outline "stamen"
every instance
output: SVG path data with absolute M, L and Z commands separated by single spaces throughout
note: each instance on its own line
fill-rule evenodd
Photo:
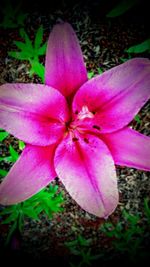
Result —
M 78 141 L 78 138 L 74 137 L 72 139 L 73 143 L 74 142 Z
M 84 142 L 89 143 L 89 140 L 86 138 L 84 138 Z
M 98 130 L 100 130 L 100 127 L 96 125 L 93 125 L 93 129 L 94 128 Z

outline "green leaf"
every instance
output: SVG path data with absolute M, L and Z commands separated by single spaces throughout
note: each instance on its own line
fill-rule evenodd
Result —
M 77 239 L 67 242 L 65 242 L 65 245 L 69 248 L 74 247 L 78 245 L 78 240 Z
M 39 206 L 35 207 L 35 211 L 37 215 L 37 216 L 43 211 L 43 207 L 41 205 L 40 207 L 40 203 Z
M 26 50 L 26 44 L 22 42 L 18 41 L 14 41 L 14 44 L 21 50 Z
M 39 49 L 40 46 L 42 42 L 43 38 L 43 26 L 41 25 L 37 31 L 35 38 L 34 46 L 36 50 Z
M 25 40 L 26 48 L 27 50 L 32 52 L 32 54 L 34 50 L 33 47 L 32 42 L 29 37 L 28 35 L 22 27 L 19 31 L 21 37 Z
M 20 51 L 22 52 L 13 51 L 9 51 L 11 52 L 8 52 L 8 55 L 16 59 L 21 60 L 29 60 L 29 54 L 25 52 Z
M 0 176 L 5 177 L 7 175 L 8 171 L 1 169 L 0 170 Z
M 29 77 L 31 78 L 35 73 L 33 69 L 34 68 L 30 68 L 29 73 Z
M 123 62 L 123 63 L 127 61 L 129 59 L 127 58 L 120 58 L 121 62 Z
M 19 31 L 19 33 L 23 40 L 24 39 L 25 39 L 26 32 L 25 32 L 24 28 L 20 28 Z
M 58 185 L 54 185 L 54 186 L 51 184 L 50 183 L 48 190 L 48 191 L 52 197 L 55 193 L 56 193 L 58 189 Z
M 32 42 L 31 44 L 27 42 L 23 43 L 25 42 L 15 41 L 14 40 L 14 44 L 22 51 L 19 52 L 24 52 L 28 57 L 29 58 L 33 57 L 34 51 L 33 47 L 32 46 Z
M 100 68 L 97 68 L 98 74 L 102 74 L 103 72 L 104 71 Z
M 8 217 L 3 221 L 2 220 L 2 224 L 9 224 L 11 222 L 16 220 L 18 216 L 18 212 L 14 211 L 16 212 L 14 212 Z
M 11 162 L 12 161 L 12 157 L 11 156 L 8 156 L 4 157 L 0 157 L 0 163 L 2 161 Z
M 22 211 L 23 211 L 24 214 L 28 216 L 28 217 L 33 219 L 38 220 L 38 216 L 35 210 L 31 207 L 23 207 Z
M 126 50 L 124 50 L 128 53 L 142 53 L 148 51 L 150 52 L 150 39 L 148 39 L 143 42 L 134 46 L 132 46 Z
M 25 143 L 21 140 L 19 140 L 19 149 L 22 150 L 25 148 Z
M 28 14 L 26 13 L 22 14 L 24 13 L 20 13 L 19 15 L 18 13 L 17 20 L 17 24 L 20 26 L 24 26 L 24 22 Z
M 117 17 L 123 14 L 133 7 L 139 0 L 122 0 L 108 13 L 107 13 L 106 17 L 110 18 Z
M 14 225 L 11 225 L 9 232 L 7 236 L 6 243 L 5 241 L 5 245 L 6 247 L 9 243 L 12 236 L 12 235 L 17 228 L 17 221 L 16 221 L 12 224 Z
M 32 56 L 32 59 L 34 55 L 34 51 L 33 48 L 28 47 L 27 44 L 19 41 L 14 41 L 14 44 L 22 51 L 17 51 L 15 52 L 23 53 L 25 53 L 23 54 L 27 57 L 28 61 Z
M 1 24 L 2 27 L 6 29 L 7 28 L 14 28 L 18 27 L 18 26 L 23 24 L 24 20 L 27 15 L 28 14 L 23 14 L 21 11 L 21 7 L 22 3 L 20 2 L 17 4 L 16 2 L 10 3 L 13 1 L 8 1 L 2 2 L 4 3 L 1 8 L 1 10 L 3 14 L 3 20 Z
M 144 210 L 145 214 L 147 217 L 149 224 L 150 222 L 150 205 L 149 200 L 150 199 L 146 198 L 144 200 Z
M 0 142 L 1 142 L 10 134 L 8 132 L 2 131 L 4 132 L 0 132 Z
M 39 56 L 45 55 L 46 54 L 47 42 L 43 44 L 38 50 L 39 51 L 37 51 Z
M 93 71 L 89 71 L 91 72 L 88 72 L 88 79 L 90 79 L 94 76 L 94 72 Z
M 80 235 L 79 234 L 78 239 L 80 246 L 89 246 L 91 242 L 91 239 L 86 239 Z
M 23 212 L 20 212 L 18 216 L 19 216 L 18 219 L 18 228 L 21 233 L 23 231 L 24 223 L 24 216 Z
M 125 217 L 128 222 L 135 226 L 135 224 L 137 224 L 139 222 L 140 218 L 138 215 L 134 215 L 130 214 L 125 210 L 122 211 L 124 217 Z
M 15 211 L 16 209 L 16 205 L 12 205 L 10 206 L 5 206 L 1 212 L 0 210 L 0 216 L 7 215 Z
M 30 78 L 33 74 L 37 74 L 41 79 L 44 84 L 44 77 L 45 69 L 43 65 L 39 61 L 39 56 L 43 55 L 46 53 L 46 49 L 47 43 L 44 44 L 40 47 L 43 37 L 43 26 L 41 26 L 38 30 L 36 34 L 34 43 L 34 47 L 33 48 L 32 42 L 29 38 L 29 37 L 23 28 L 20 29 L 20 33 L 21 37 L 26 41 L 24 42 L 16 41 L 14 42 L 15 44 L 21 51 L 12 51 L 8 52 L 8 55 L 20 60 L 27 60 L 30 62 L 31 66 L 31 67 L 29 71 Z
M 141 120 L 139 116 L 140 115 L 136 115 L 134 118 L 135 121 L 139 124 L 141 124 Z
M 42 64 L 37 61 L 33 61 L 35 60 L 31 61 L 31 71 L 38 75 L 41 79 L 44 84 L 44 78 L 45 68 Z
M 41 212 L 45 212 L 49 218 L 51 218 L 54 212 L 58 212 L 62 211 L 62 207 L 59 206 L 64 202 L 63 198 L 59 199 L 60 192 L 58 195 L 54 193 L 53 195 L 50 195 L 48 188 L 44 188 L 46 189 L 42 189 L 41 191 L 30 198 L 23 202 L 23 204 L 21 208 L 22 214 L 23 214 L 36 220 L 38 220 L 38 216 Z
M 31 51 L 33 51 L 33 47 L 32 42 L 27 34 L 23 29 L 22 31 L 23 36 L 24 35 L 25 42 L 27 46 L 27 48 Z
M 12 158 L 12 162 L 16 162 L 19 157 L 19 155 L 17 151 L 10 145 L 9 148 L 10 154 Z

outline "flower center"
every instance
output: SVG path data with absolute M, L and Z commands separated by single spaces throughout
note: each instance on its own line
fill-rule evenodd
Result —
M 77 115 L 75 119 L 73 121 L 72 119 L 66 123 L 66 128 L 68 133 L 68 131 L 71 132 L 69 131 L 73 132 L 75 130 L 79 130 L 81 125 L 81 121 L 82 121 L 87 118 L 92 118 L 90 119 L 94 118 L 94 114 L 93 113 L 89 111 L 88 107 L 84 105 L 80 111 L 81 112 L 76 113 Z M 82 124 L 83 126 L 83 123 Z

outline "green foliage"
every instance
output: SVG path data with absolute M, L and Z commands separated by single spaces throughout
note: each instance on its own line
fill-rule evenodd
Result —
M 28 217 L 34 220 L 40 220 L 40 217 L 39 217 L 41 213 L 45 213 L 48 218 L 52 218 L 53 214 L 59 212 L 63 211 L 62 205 L 64 201 L 62 193 L 58 193 L 58 186 L 56 185 L 54 186 L 50 185 L 49 187 L 42 190 L 27 200 L 18 204 L 5 207 L 4 207 L 0 213 L 2 224 L 8 224 L 10 225 L 9 230 L 8 237 L 7 235 L 6 245 L 8 244 L 13 234 L 16 230 L 22 231 L 24 226 L 24 221 L 25 217 Z M 9 145 L 9 155 L 7 156 L 0 157 L 0 162 L 2 161 L 9 162 L 13 163 L 16 162 L 19 157 L 19 156 L 18 152 L 14 149 L 12 145 Z M 4 177 L 5 176 L 9 173 L 5 170 L 0 169 L 0 176 Z M 23 141 L 19 140 L 19 149 L 24 149 L 25 145 Z M 2 133 L 6 133 L 1 129 Z
M 120 59 L 123 64 L 125 62 L 132 58 L 130 54 L 128 54 L 128 56 L 124 58 L 121 57 Z
M 8 52 L 9 56 L 11 56 L 19 60 L 26 60 L 30 62 L 31 67 L 30 72 L 30 76 L 34 75 L 32 74 L 37 74 L 41 79 L 44 84 L 44 75 L 45 69 L 43 65 L 39 62 L 39 56 L 41 56 L 45 55 L 46 51 L 47 43 L 42 44 L 43 40 L 43 26 L 41 25 L 37 31 L 36 33 L 34 42 L 32 42 L 27 34 L 24 29 L 20 29 L 20 34 L 21 36 L 24 40 L 24 42 L 16 41 L 14 41 L 14 43 L 20 51 L 12 51 Z
M 111 238 L 112 240 L 112 244 L 115 250 L 116 255 L 117 254 L 119 253 L 124 254 L 128 257 L 134 262 L 139 251 L 139 254 L 141 257 L 143 250 L 145 254 L 145 252 L 143 248 L 142 247 L 144 239 L 144 233 L 148 230 L 147 228 L 149 224 L 150 226 L 150 211 L 149 200 L 146 198 L 144 201 L 144 214 L 146 218 L 144 218 L 145 222 L 144 226 L 141 224 L 142 220 L 142 215 L 136 214 L 138 215 L 133 215 L 129 213 L 124 209 L 123 211 L 122 209 L 122 214 L 123 220 L 120 221 L 115 224 L 116 223 L 109 222 L 105 222 L 100 228 L 100 229 L 106 236 Z
M 22 150 L 25 148 L 25 143 L 21 140 L 19 140 L 19 149 Z
M 10 145 L 9 148 L 9 150 L 11 158 L 11 162 L 16 162 L 19 157 L 19 155 L 17 151 Z
M 97 74 L 93 71 L 89 71 L 88 74 L 88 79 L 94 78 L 93 77 L 98 74 L 102 74 L 103 72 L 103 70 L 102 69 L 98 67 L 96 73 L 97 71 Z
M 126 52 L 131 54 L 132 53 L 142 53 L 148 51 L 150 54 L 150 39 L 148 39 L 139 44 L 132 46 L 124 51 L 126 51 Z
M 99 67 L 97 68 L 98 74 L 102 74 L 103 72 L 103 70 Z
M 3 131 L 4 132 L 0 132 L 0 141 L 3 141 L 9 134 L 7 132 Z
M 147 219 L 147 222 L 150 226 L 150 200 L 147 198 L 145 198 L 144 201 L 144 212 Z
M 6 176 L 8 172 L 6 170 L 0 169 L 0 175 L 1 177 L 5 177 Z
M 139 115 L 136 115 L 134 118 L 135 121 L 139 124 L 141 124 L 141 120 Z
M 19 156 L 18 152 L 11 146 L 13 145 L 9 145 L 9 155 L 7 156 L 0 156 L 0 162 L 4 161 L 5 162 L 15 163 L 18 160 Z M 5 138 L 10 134 L 6 132 L 1 129 L 1 130 L 0 134 L 1 133 L 3 134 L 1 140 L 0 139 L 1 143 L 4 139 L 5 136 Z M 1 169 L 0 170 L 0 175 L 1 177 L 5 177 L 7 175 L 8 171 Z M 22 142 L 24 141 L 19 140 L 19 149 L 22 150 L 25 146 L 26 145 Z
M 42 82 L 43 84 L 44 82 L 44 77 L 45 69 L 43 65 L 39 62 L 35 60 L 32 61 L 31 59 L 30 64 L 31 62 L 30 76 L 34 75 L 32 74 L 36 74 L 41 78 Z
M 15 6 L 13 2 L 12 4 L 10 0 L 5 0 L 2 5 L 1 10 L 3 14 L 3 19 L 1 23 L 0 22 L 0 27 L 5 28 L 3 29 L 11 28 L 15 28 L 24 26 L 24 22 L 28 14 L 21 11 L 21 1 L 18 1 L 17 5 Z
M 50 185 L 49 188 L 44 189 L 39 192 L 39 193 L 35 195 L 31 198 L 25 201 L 25 204 L 26 202 L 28 206 L 31 206 L 36 208 L 35 210 L 37 215 L 44 211 L 50 219 L 52 217 L 53 213 L 60 212 L 58 211 L 63 211 L 63 209 L 61 206 L 61 205 L 64 201 L 62 194 L 63 193 L 56 194 L 58 190 L 58 186 L 56 185 L 54 186 Z
M 8 244 L 12 235 L 17 228 L 21 233 L 23 231 L 25 218 L 28 217 L 36 221 L 40 220 L 40 217 L 39 217 L 41 213 L 46 213 L 46 214 L 48 218 L 52 218 L 53 214 L 58 212 L 62 212 L 63 210 L 62 205 L 64 201 L 62 193 L 58 193 L 58 186 L 56 185 L 54 186 L 50 185 L 49 187 L 42 190 L 41 191 L 25 201 L 15 205 L 8 206 L 3 208 L 0 214 L 2 220 L 2 224 L 10 224 L 10 227 L 6 242 L 6 244 Z
M 120 16 L 126 12 L 130 9 L 136 4 L 137 4 L 139 0 L 122 0 L 108 13 L 107 13 L 106 17 L 108 18 L 112 18 Z
M 17 151 L 10 145 L 9 147 L 9 151 L 10 155 L 8 155 L 10 156 L 0 157 L 0 161 L 12 162 L 12 163 L 16 162 L 19 157 L 19 155 Z
M 93 71 L 89 71 L 88 74 L 88 79 L 90 79 L 94 77 L 94 75 L 95 75 Z
M 0 142 L 1 142 L 6 138 L 8 138 L 6 137 L 10 134 L 2 129 L 0 129 Z
M 125 49 L 126 54 L 127 52 L 127 57 L 125 58 L 120 58 L 120 59 L 123 63 L 132 58 L 132 54 L 135 54 L 147 52 L 150 53 L 150 39 L 147 39 L 141 43 L 130 47 L 131 48 Z
M 76 237 L 78 238 L 72 241 L 64 243 L 70 251 L 73 256 L 77 257 L 78 263 L 78 265 L 74 265 L 71 261 L 70 264 L 71 267 L 76 266 L 80 267 L 85 266 L 92 266 L 93 261 L 98 259 L 103 256 L 101 255 L 103 254 L 93 255 L 93 254 L 90 248 L 91 242 L 93 240 L 89 239 L 86 239 L 80 235 Z

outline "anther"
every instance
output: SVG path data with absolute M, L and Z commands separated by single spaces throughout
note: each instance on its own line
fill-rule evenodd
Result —
M 86 138 L 84 138 L 84 142 L 89 143 L 89 140 Z
M 72 139 L 73 143 L 74 142 L 78 141 L 78 138 L 74 137 Z
M 94 128 L 98 130 L 100 130 L 100 127 L 96 125 L 93 125 L 93 129 Z

